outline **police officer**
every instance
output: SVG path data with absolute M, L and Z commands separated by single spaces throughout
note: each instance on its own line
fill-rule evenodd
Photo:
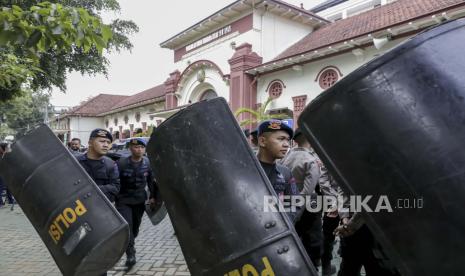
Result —
M 120 183 L 118 167 L 114 161 L 105 156 L 110 148 L 112 141 L 112 136 L 107 130 L 97 128 L 91 132 L 89 140 L 88 151 L 80 156 L 77 157 L 77 160 L 95 182 L 108 199 L 113 203 L 120 189 Z
M 135 238 L 137 237 L 142 218 L 145 208 L 145 202 L 147 199 L 147 194 L 145 188 L 148 187 L 150 191 L 150 203 L 153 207 L 155 203 L 155 196 L 157 192 L 155 190 L 157 186 L 154 179 L 154 176 L 150 167 L 150 163 L 148 158 L 144 156 L 146 148 L 146 142 L 140 138 L 131 138 L 128 143 L 131 154 L 129 157 L 122 158 L 117 162 L 120 173 L 121 189 L 116 198 L 116 208 L 129 224 L 130 228 L 130 239 L 126 254 L 127 257 L 126 264 L 129 270 L 136 262 Z
M 7 203 L 3 201 L 2 195 L 4 190 L 6 190 L 6 201 L 7 199 L 9 204 L 14 204 L 14 200 L 13 197 L 10 192 L 6 187 L 6 182 L 5 184 L 3 180 L 0 176 L 0 207 Z M 0 160 L 8 151 L 8 144 L 6 143 L 0 143 Z
M 284 166 L 276 164 L 276 160 L 283 158 L 286 154 L 290 146 L 290 139 L 293 135 L 293 130 L 282 121 L 280 120 L 268 120 L 261 123 L 257 128 L 258 144 L 258 153 L 257 157 L 271 184 L 279 198 L 286 196 L 298 195 L 299 193 L 294 179 L 290 170 Z M 288 213 L 290 217 L 294 222 L 297 218 L 297 213 Z
M 81 149 L 81 140 L 78 138 L 72 138 L 69 145 L 69 151 L 76 157 L 82 154 Z
M 343 206 L 342 198 L 343 194 L 342 190 L 337 183 L 333 177 L 332 177 L 323 163 L 320 163 L 320 170 L 321 174 L 318 185 L 322 194 L 325 195 L 329 195 L 337 198 L 336 205 L 331 207 L 331 209 L 324 213 L 323 218 L 323 245 L 322 264 L 323 276 L 328 275 L 332 275 L 336 271 L 336 267 L 332 264 L 333 254 L 332 254 L 334 247 L 335 240 L 335 236 L 334 231 L 338 227 L 340 220 L 338 208 Z
M 97 185 L 99 188 L 111 202 L 114 202 L 117 195 L 120 189 L 120 181 L 118 168 L 115 162 L 111 159 L 105 156 L 110 148 L 112 141 L 112 136 L 108 131 L 98 128 L 91 132 L 88 144 L 88 150 L 86 153 L 76 157 L 78 161 Z
M 320 177 L 320 169 L 317 158 L 312 154 L 310 144 L 300 130 L 301 129 L 297 129 L 293 137 L 298 146 L 291 149 L 279 163 L 291 170 L 301 194 L 311 198 L 311 203 L 316 208 L 316 202 L 317 192 L 315 191 Z M 323 241 L 322 222 L 321 218 L 322 214 L 321 210 L 316 210 L 312 212 L 305 209 L 300 219 L 295 225 L 296 231 L 300 237 L 305 248 L 310 258 L 314 264 L 318 264 L 321 258 Z

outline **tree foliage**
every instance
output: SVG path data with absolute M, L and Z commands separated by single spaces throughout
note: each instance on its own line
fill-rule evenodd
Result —
M 263 121 L 271 119 L 283 119 L 288 117 L 287 115 L 283 114 L 270 114 L 266 112 L 267 109 L 269 105 L 274 99 L 270 97 L 256 110 L 249 108 L 240 108 L 236 110 L 234 114 L 235 114 L 236 118 L 237 118 L 242 114 L 250 114 L 250 118 L 243 120 L 239 122 L 240 126 L 251 125 L 257 124 Z
M 116 20 L 107 24 L 102 23 L 101 12 L 107 10 L 118 11 L 120 7 L 116 0 L 62 0 L 45 2 L 30 0 L 22 0 L 10 1 L 0 0 L 0 62 L 0 101 L 4 101 L 20 95 L 23 88 L 29 88 L 34 91 L 49 90 L 54 86 L 64 91 L 66 90 L 66 76 L 68 72 L 77 71 L 83 74 L 90 74 L 107 73 L 108 60 L 102 54 L 103 50 L 118 51 L 133 48 L 128 35 L 138 31 L 137 27 L 132 21 Z
M 53 108 L 49 102 L 49 95 L 46 93 L 33 93 L 29 90 L 23 92 L 23 94 L 11 100 L 4 102 L 0 102 L 0 124 L 3 128 L 0 128 L 0 137 L 8 134 L 15 135 L 21 135 L 38 124 L 44 122 L 47 108 L 47 113 L 52 114 L 53 112 Z

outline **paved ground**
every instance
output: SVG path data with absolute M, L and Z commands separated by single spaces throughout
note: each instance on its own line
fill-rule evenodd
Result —
M 23 214 L 19 207 L 16 205 L 13 211 L 6 207 L 0 208 L 0 275 L 11 276 L 37 275 L 50 276 L 61 275 L 58 269 L 44 245 L 35 231 Z M 130 271 L 126 273 L 123 266 L 125 260 L 124 256 L 122 259 L 108 275 L 118 276 L 121 275 L 153 275 L 157 276 L 168 275 L 190 275 L 180 248 L 169 219 L 167 218 L 157 226 L 152 226 L 144 215 L 144 219 L 139 236 L 136 241 L 137 255 L 138 262 Z M 336 258 L 336 264 L 340 262 L 340 258 Z
M 48 251 L 31 225 L 25 217 L 19 207 L 15 206 L 14 212 L 5 207 L 0 208 L 0 275 L 16 276 L 33 275 L 48 275 L 52 276 L 61 274 L 50 255 Z M 173 235 L 174 231 L 168 218 L 166 218 L 160 225 L 153 227 L 147 219 L 144 219 L 138 239 L 136 241 L 138 263 L 130 271 L 126 273 L 123 266 L 125 261 L 124 257 L 108 275 L 154 275 L 158 276 L 165 275 L 190 275 L 176 237 Z

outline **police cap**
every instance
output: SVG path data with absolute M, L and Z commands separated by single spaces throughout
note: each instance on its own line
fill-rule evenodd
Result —
M 126 143 L 129 145 L 141 145 L 145 147 L 146 147 L 146 143 L 144 139 L 140 138 L 132 138 Z
M 112 136 L 110 132 L 104 129 L 98 128 L 92 131 L 90 135 L 90 138 L 98 138 L 96 137 L 106 138 L 110 140 L 112 143 L 113 139 Z
M 293 131 L 284 121 L 275 119 L 271 119 L 273 120 L 268 120 L 261 123 L 260 124 L 257 129 L 258 131 L 258 136 L 261 136 L 263 133 L 268 132 L 278 131 L 279 130 L 284 131 L 288 133 L 290 137 L 293 137 Z

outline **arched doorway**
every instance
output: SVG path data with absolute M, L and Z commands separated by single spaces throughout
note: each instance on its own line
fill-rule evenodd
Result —
M 202 93 L 199 99 L 200 101 L 204 100 L 208 100 L 218 97 L 217 93 L 212 89 L 208 89 Z
M 220 68 L 212 62 L 207 60 L 199 60 L 189 65 L 181 74 L 179 78 L 176 94 L 178 101 L 178 105 L 185 105 L 197 102 L 203 100 L 218 97 L 222 97 L 226 99 L 230 99 L 229 90 L 228 76 L 223 74 Z

